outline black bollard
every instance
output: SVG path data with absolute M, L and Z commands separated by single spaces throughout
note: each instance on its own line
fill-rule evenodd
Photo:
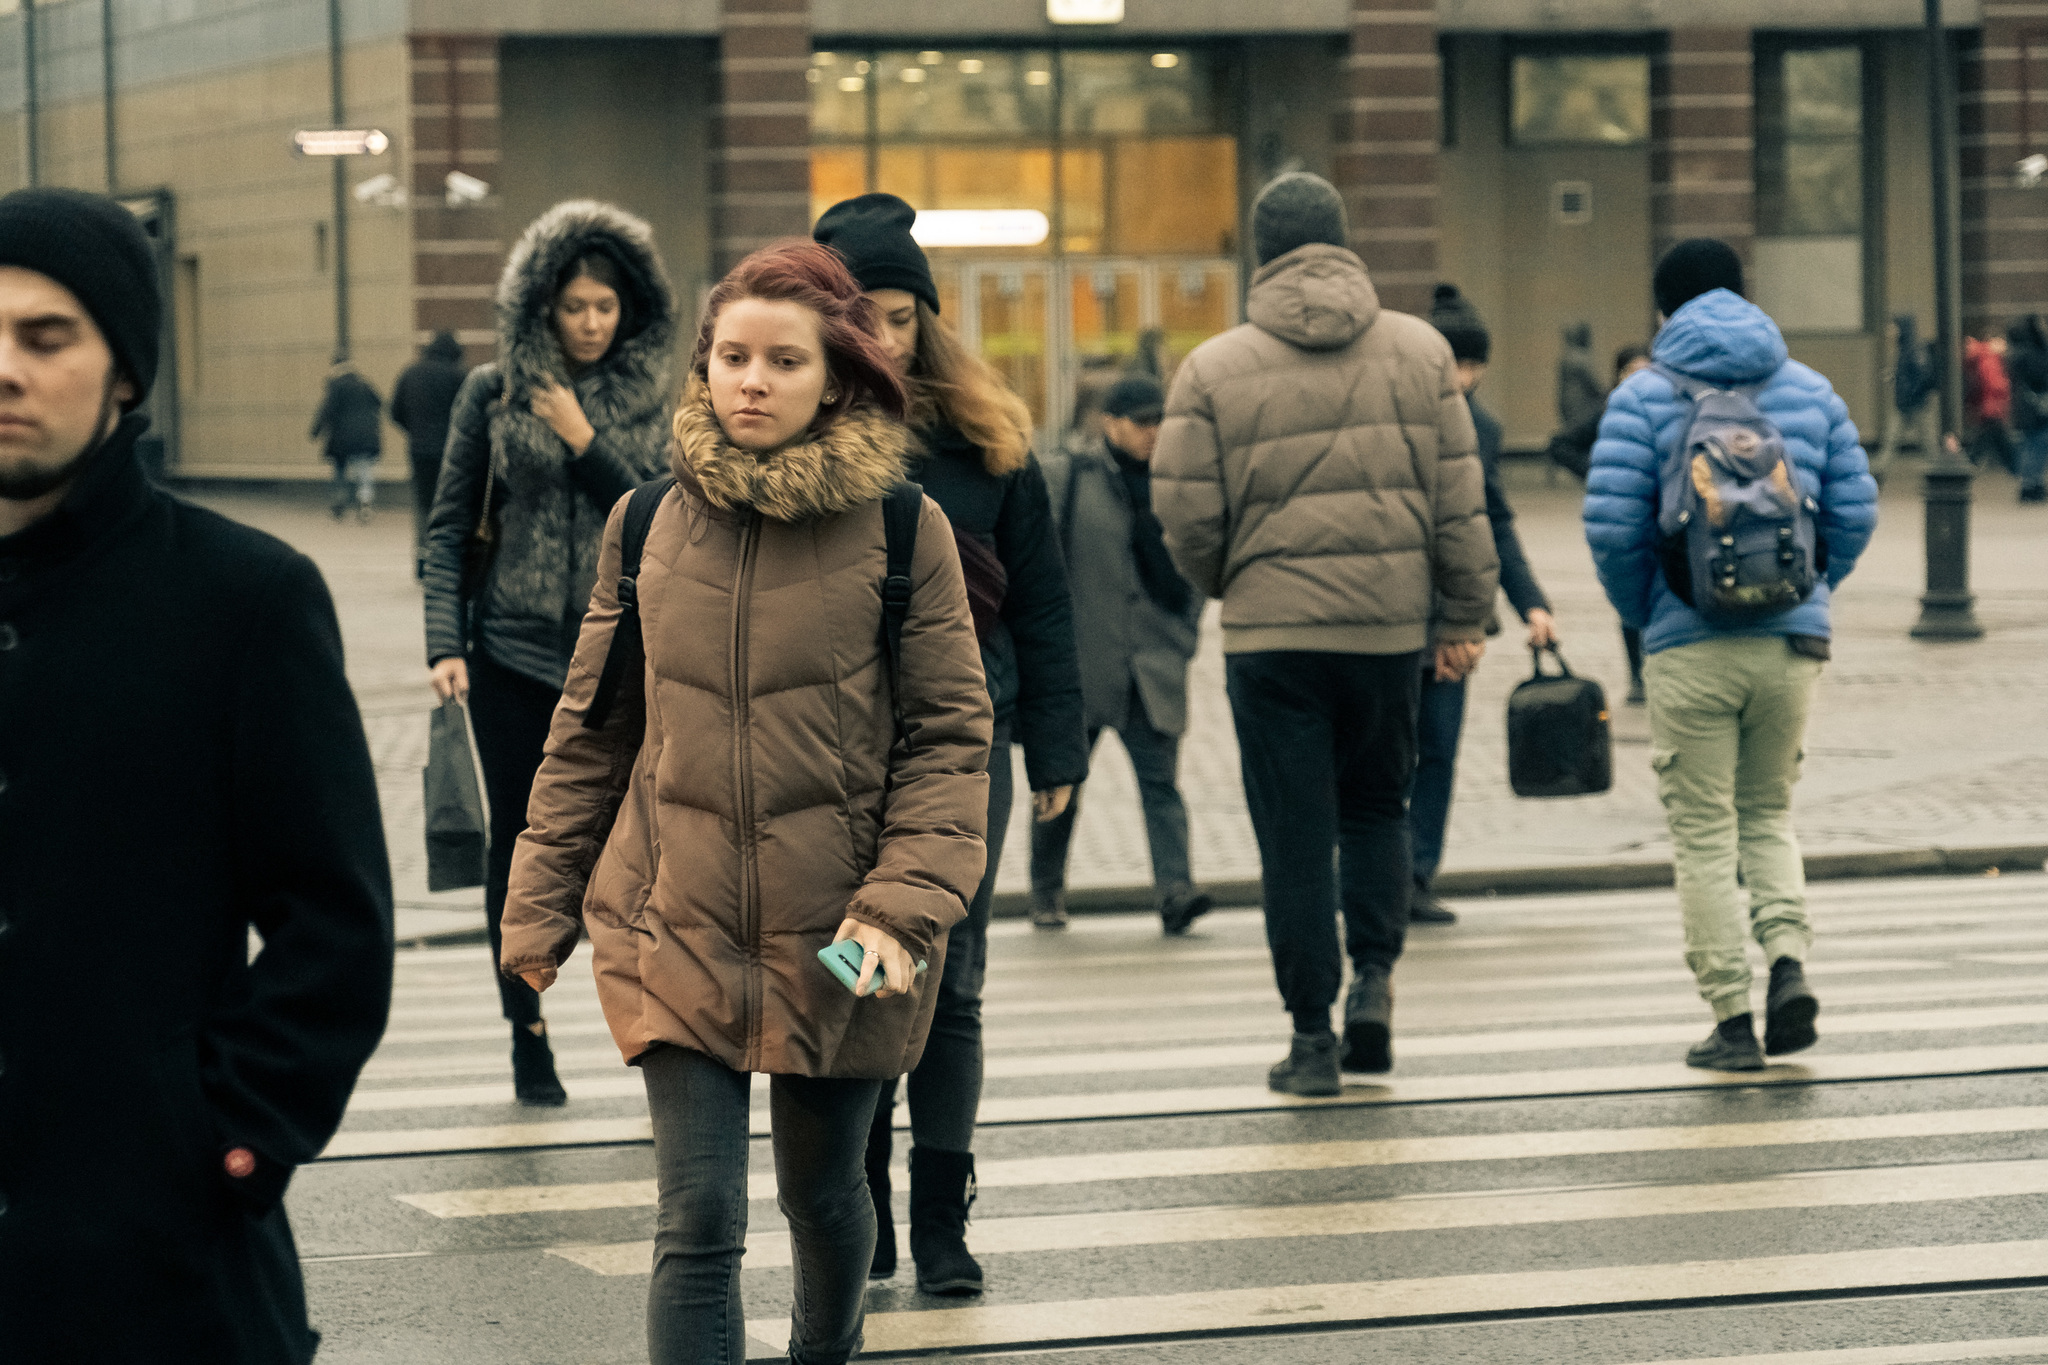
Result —
M 1915 638 L 1960 640 L 1979 638 L 1985 633 L 1975 617 L 1969 583 L 1970 517 L 1974 471 L 1970 463 L 1943 443 L 1926 469 L 1924 489 L 1926 584 L 1921 614 L 1909 633 Z

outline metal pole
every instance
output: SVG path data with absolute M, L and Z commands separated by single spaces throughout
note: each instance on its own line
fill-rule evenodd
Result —
M 1953 211 L 1949 130 L 1953 102 L 1950 92 L 1950 56 L 1941 14 L 1941 0 L 1924 0 L 1925 13 L 1936 292 L 1936 358 L 1940 368 L 1940 430 L 1935 451 L 1930 452 L 1924 479 L 1926 582 L 1921 614 L 1910 633 L 1919 639 L 1975 639 L 1984 633 L 1975 617 L 1969 583 L 1970 512 L 1974 472 L 1968 461 L 1949 449 L 1949 439 L 1961 427 L 1960 328 L 1956 306 Z
M 25 91 L 26 172 L 28 186 L 34 187 L 40 184 L 39 127 L 39 108 L 36 5 L 33 0 L 25 0 L 22 9 Z
M 103 81 L 103 119 L 106 191 L 110 196 L 118 192 L 118 165 L 116 135 L 116 97 L 113 28 L 113 0 L 101 0 L 102 75 Z
M 334 361 L 338 363 L 348 360 L 351 354 L 350 337 L 348 225 L 346 157 L 332 157 L 335 291 L 335 340 Z M 342 23 L 341 0 L 328 0 L 331 127 L 343 128 L 346 118 L 343 79 Z

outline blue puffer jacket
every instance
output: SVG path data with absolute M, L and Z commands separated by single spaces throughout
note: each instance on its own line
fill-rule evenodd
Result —
M 1655 555 L 1660 453 L 1676 445 L 1691 408 L 1666 377 L 1651 369 L 1637 373 L 1611 395 L 1591 455 L 1583 517 L 1600 582 L 1625 624 L 1643 631 L 1645 652 L 1653 653 L 1726 634 L 1830 636 L 1830 591 L 1849 575 L 1875 529 L 1877 489 L 1845 405 L 1822 375 L 1791 359 L 1776 324 L 1758 308 L 1730 291 L 1717 289 L 1684 304 L 1658 334 L 1652 351 L 1655 362 L 1692 378 L 1729 387 L 1763 384 L 1757 405 L 1781 430 L 1803 490 L 1820 504 L 1818 530 L 1828 550 L 1825 578 L 1806 602 L 1774 618 L 1738 631 L 1716 630 L 1669 590 Z

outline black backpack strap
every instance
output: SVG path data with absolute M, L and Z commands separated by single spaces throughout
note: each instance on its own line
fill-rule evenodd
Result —
M 621 566 L 617 592 L 621 613 L 609 647 L 596 692 L 583 723 L 586 728 L 600 729 L 606 724 L 628 669 L 642 662 L 644 646 L 637 593 L 637 579 L 651 524 L 662 500 L 676 481 L 671 474 L 638 486 L 630 496 L 622 524 Z
M 882 586 L 882 632 L 893 697 L 898 697 L 897 710 L 900 718 L 900 669 L 901 643 L 912 595 L 912 566 L 924 498 L 921 484 L 904 481 L 897 483 L 884 498 L 883 509 L 887 569 Z

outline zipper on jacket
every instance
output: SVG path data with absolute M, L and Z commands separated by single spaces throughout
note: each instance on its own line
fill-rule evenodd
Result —
M 748 647 L 749 639 L 749 600 L 761 525 L 760 513 L 749 510 L 745 515 L 735 579 L 730 647 L 737 821 L 740 840 L 739 927 L 748 966 L 743 974 L 742 1010 L 747 1030 L 744 1058 L 749 1071 L 760 1066 L 760 995 L 756 983 L 760 968 L 758 873 L 752 792 Z

